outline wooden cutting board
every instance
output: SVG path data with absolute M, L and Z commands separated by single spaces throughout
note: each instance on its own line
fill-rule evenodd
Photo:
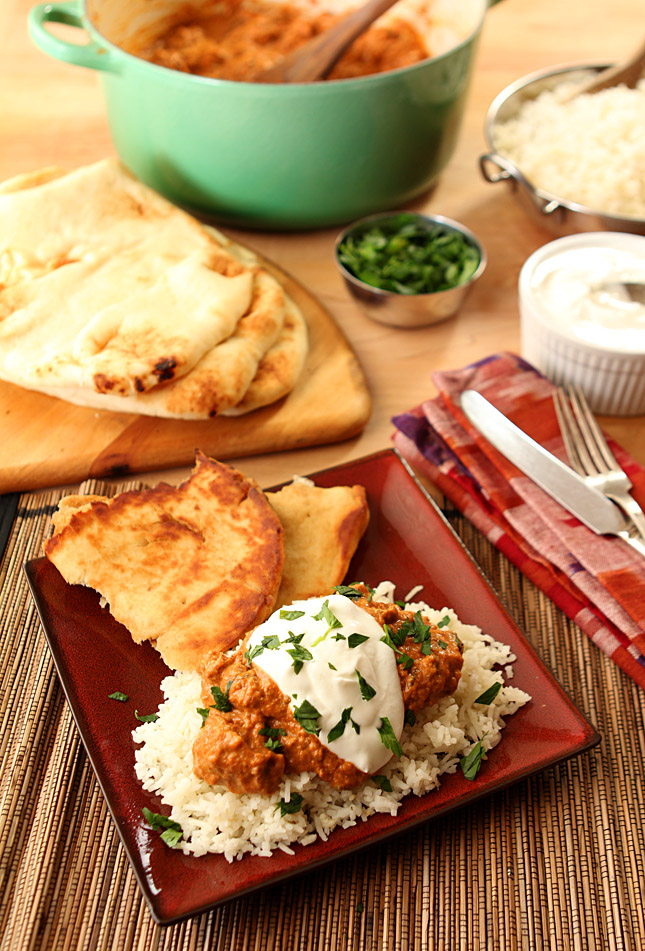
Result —
M 331 316 L 313 296 L 285 272 L 263 259 L 261 263 L 277 278 L 302 311 L 308 324 L 310 348 L 304 370 L 294 390 L 280 402 L 240 417 L 220 417 L 206 421 L 173 420 L 83 408 L 0 381 L 0 494 L 79 482 L 85 479 L 192 465 L 197 447 L 218 460 L 336 442 L 354 436 L 364 428 L 371 411 L 371 401 L 359 361 Z

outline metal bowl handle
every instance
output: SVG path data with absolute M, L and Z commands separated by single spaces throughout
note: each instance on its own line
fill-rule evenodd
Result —
M 556 199 L 540 194 L 530 183 L 515 165 L 496 153 L 485 153 L 480 156 L 479 162 L 482 175 L 488 182 L 495 183 L 504 181 L 508 182 L 514 190 L 519 186 L 524 190 L 534 206 L 541 214 L 549 216 L 562 207 Z
M 501 181 L 508 181 L 513 184 L 524 184 L 526 180 L 515 166 L 500 155 L 496 153 L 490 153 L 482 154 L 479 159 L 480 170 L 483 176 L 488 182 L 496 184 Z

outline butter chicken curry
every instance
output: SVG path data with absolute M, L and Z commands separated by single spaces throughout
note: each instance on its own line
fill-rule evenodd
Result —
M 301 717 L 292 701 L 253 659 L 248 635 L 234 654 L 213 651 L 201 666 L 202 683 L 203 725 L 193 746 L 194 772 L 211 785 L 223 785 L 236 794 L 251 793 L 270 795 L 277 791 L 283 773 L 313 772 L 336 788 L 343 789 L 360 784 L 369 774 L 336 754 L 320 741 L 308 722 Z M 455 634 L 431 624 L 421 616 L 396 605 L 372 601 L 371 590 L 357 583 L 350 592 L 353 603 L 375 619 L 383 635 L 380 639 L 394 652 L 398 682 L 408 722 L 414 722 L 413 714 L 455 691 L 461 675 L 463 647 Z M 344 719 L 360 732 L 349 713 L 344 710 Z M 296 636 L 293 640 L 294 649 L 300 641 Z
M 282 58 L 334 24 L 341 16 L 327 12 L 306 14 L 295 6 L 259 0 L 226 0 L 191 13 L 184 7 L 174 22 L 169 25 L 151 42 L 128 51 L 157 65 L 210 78 L 252 82 L 265 70 L 273 66 Z M 389 19 L 387 26 L 376 23 L 362 34 L 343 55 L 326 78 L 331 80 L 359 77 L 412 65 L 431 55 L 418 32 L 405 19 Z

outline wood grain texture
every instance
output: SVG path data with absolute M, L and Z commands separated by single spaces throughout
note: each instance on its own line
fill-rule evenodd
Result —
M 0 493 L 73 483 L 92 478 L 192 465 L 197 448 L 218 459 L 331 443 L 354 436 L 366 425 L 372 404 L 358 359 L 326 309 L 304 288 L 282 270 L 263 260 L 262 264 L 276 277 L 305 315 L 309 336 L 309 350 L 304 369 L 293 391 L 286 398 L 251 413 L 235 417 L 222 416 L 206 421 L 191 421 L 100 411 L 75 405 L 0 381 L 0 445 L 11 451 L 0 455 Z
M 392 432 L 391 417 L 436 394 L 431 372 L 460 367 L 503 349 L 520 351 L 517 279 L 525 258 L 551 238 L 529 219 L 508 188 L 485 183 L 478 169 L 478 156 L 487 149 L 483 132 L 486 112 L 494 97 L 507 85 L 532 70 L 581 61 L 617 62 L 629 56 L 642 32 L 643 0 L 572 0 L 567 4 L 554 0 L 504 0 L 491 9 L 486 18 L 457 149 L 434 189 L 407 207 L 458 219 L 472 229 L 486 246 L 490 263 L 456 319 L 417 330 L 392 329 L 370 320 L 348 294 L 334 264 L 334 244 L 339 228 L 301 234 L 253 233 L 224 229 L 229 237 L 249 246 L 295 276 L 331 313 L 360 359 L 373 401 L 373 411 L 364 429 L 352 439 L 327 445 L 296 448 L 287 453 L 268 450 L 250 458 L 242 448 L 233 462 L 264 486 L 279 483 L 296 472 L 310 472 L 376 451 L 389 445 Z M 99 78 L 95 73 L 51 59 L 35 47 L 26 33 L 27 12 L 36 0 L 1 0 L 0 17 L 0 179 L 54 163 L 70 169 L 114 154 Z M 603 418 L 603 427 L 641 462 L 645 463 L 645 418 Z M 186 468 L 147 473 L 146 482 L 162 478 L 176 482 L 186 477 Z M 0 442 L 0 465 L 11 463 L 12 446 Z M 90 420 L 82 439 L 92 440 L 95 421 Z

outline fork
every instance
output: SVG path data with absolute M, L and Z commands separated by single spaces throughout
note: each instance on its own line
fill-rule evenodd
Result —
M 645 514 L 630 493 L 632 484 L 610 449 L 579 385 L 571 385 L 556 391 L 553 396 L 556 414 L 571 467 L 589 483 L 617 504 L 627 516 L 641 538 L 645 541 Z

